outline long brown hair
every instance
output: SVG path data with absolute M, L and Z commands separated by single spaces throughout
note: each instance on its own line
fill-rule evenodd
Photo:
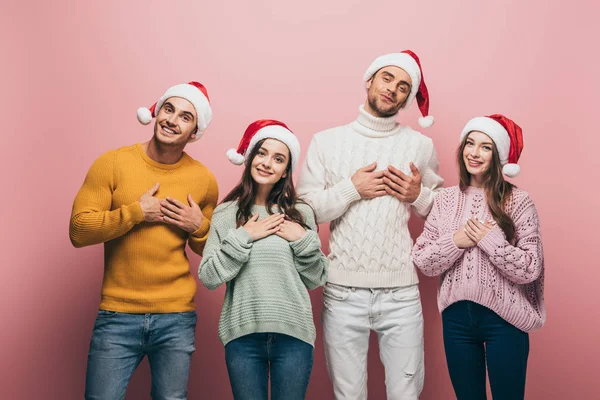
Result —
M 505 180 L 502 173 L 502 167 L 497 149 L 494 142 L 492 145 L 492 160 L 489 168 L 485 173 L 484 178 L 485 182 L 484 187 L 487 203 L 493 218 L 501 229 L 504 231 L 506 238 L 509 243 L 513 243 L 515 236 L 515 224 L 505 210 L 506 203 L 510 198 L 512 191 L 516 186 Z M 464 160 L 463 154 L 469 135 L 466 135 L 459 147 L 457 153 L 457 158 L 460 180 L 459 186 L 462 192 L 470 185 L 471 174 L 467 171 Z
M 292 156 L 290 152 L 285 175 L 273 187 L 267 198 L 266 210 L 269 214 L 273 214 L 272 208 L 275 204 L 281 213 L 285 214 L 286 218 L 298 223 L 307 229 L 311 229 L 306 225 L 304 217 L 301 212 L 296 209 L 296 205 L 302 201 L 298 199 L 293 183 L 292 174 Z M 251 174 L 251 163 L 267 137 L 256 144 L 246 159 L 245 166 L 240 182 L 232 189 L 222 201 L 222 203 L 230 201 L 237 201 L 238 207 L 236 215 L 236 222 L 238 227 L 244 225 L 252 216 L 251 209 L 255 202 L 257 186 Z

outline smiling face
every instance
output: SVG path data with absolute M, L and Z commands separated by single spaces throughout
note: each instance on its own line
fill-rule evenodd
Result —
M 494 148 L 494 142 L 489 136 L 479 131 L 472 131 L 466 136 L 462 157 L 466 170 L 471 176 L 473 181 L 478 182 L 482 182 L 492 163 Z
M 400 110 L 411 93 L 412 81 L 408 73 L 404 70 L 396 66 L 387 66 L 377 71 L 373 77 L 366 83 L 367 93 L 367 101 L 365 105 L 365 109 L 377 117 L 388 117 L 394 115 Z
M 282 142 L 278 140 L 269 138 L 262 142 L 250 164 L 251 170 L 251 175 L 253 179 L 258 185 L 262 185 L 272 187 L 282 178 L 287 176 L 287 171 L 290 160 L 290 153 L 288 147 Z
M 161 145 L 184 145 L 191 139 L 195 138 L 197 130 L 197 116 L 195 108 L 189 101 L 179 97 L 171 97 L 165 101 L 158 113 L 154 129 L 154 137 Z

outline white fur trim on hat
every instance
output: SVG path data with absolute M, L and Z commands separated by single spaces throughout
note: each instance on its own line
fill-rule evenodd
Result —
M 155 112 L 157 114 L 164 103 L 168 98 L 175 97 L 179 97 L 189 101 L 195 108 L 197 115 L 197 123 L 198 131 L 195 138 L 190 140 L 190 142 L 198 140 L 210 123 L 212 118 L 212 110 L 209 101 L 199 88 L 195 86 L 185 83 L 187 84 L 180 84 L 170 87 L 158 101 L 156 105 Z
M 432 126 L 434 122 L 434 119 L 432 115 L 425 117 L 419 117 L 418 122 L 420 126 L 424 128 L 428 128 Z
M 226 154 L 228 158 L 233 164 L 237 165 L 241 165 L 243 164 L 245 160 L 245 156 L 241 154 L 239 154 L 235 148 L 231 148 L 227 150 Z
M 421 76 L 421 71 L 418 64 L 413 57 L 406 53 L 392 53 L 380 56 L 375 59 L 366 71 L 363 78 L 365 83 L 380 69 L 387 66 L 396 66 L 402 69 L 408 73 L 411 79 L 411 91 L 403 107 L 401 108 L 406 109 L 411 105 L 415 98 L 420 86 Z
M 145 125 L 149 124 L 152 120 L 153 119 L 151 111 L 148 108 L 144 107 L 139 107 L 137 111 L 137 117 L 138 121 L 144 125 Z
M 479 131 L 489 136 L 494 142 L 498 151 L 501 164 L 503 166 L 507 165 L 510 149 L 510 138 L 508 133 L 502 125 L 493 119 L 485 117 L 475 117 L 466 124 L 460 136 L 460 143 L 471 131 Z
M 513 164 L 509 163 L 505 165 L 504 165 L 502 170 L 504 174 L 508 176 L 513 178 L 519 175 L 520 171 L 520 168 L 518 164 Z
M 250 154 L 257 143 L 263 139 L 270 138 L 278 140 L 284 143 L 288 148 L 290 152 L 292 164 L 292 170 L 295 170 L 299 162 L 300 150 L 300 145 L 296 136 L 289 130 L 279 125 L 269 125 L 260 129 L 255 133 L 250 142 L 246 151 L 246 154 Z

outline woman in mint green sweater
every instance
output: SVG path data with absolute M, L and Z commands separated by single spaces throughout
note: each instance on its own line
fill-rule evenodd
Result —
M 245 163 L 245 168 L 240 182 L 214 211 L 210 230 L 199 271 L 199 278 L 206 287 L 213 290 L 225 283 L 226 291 L 219 326 L 219 336 L 225 348 L 227 367 L 235 400 L 252 399 L 267 399 L 269 375 L 271 379 L 271 399 L 304 399 L 313 363 L 313 350 L 316 333 L 308 290 L 316 288 L 326 283 L 328 261 L 322 252 L 313 211 L 307 204 L 298 201 L 291 176 L 298 162 L 300 148 L 297 138 L 283 123 L 273 120 L 258 120 L 248 127 L 237 150 L 231 149 L 227 153 L 230 160 L 236 164 Z

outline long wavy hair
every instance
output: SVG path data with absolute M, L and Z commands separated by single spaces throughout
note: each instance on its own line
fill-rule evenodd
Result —
M 269 214 L 273 214 L 273 206 L 278 206 L 276 211 L 285 214 L 286 218 L 301 225 L 306 229 L 311 229 L 306 224 L 304 217 L 301 212 L 296 209 L 296 204 L 305 202 L 299 200 L 293 184 L 292 171 L 292 156 L 290 152 L 285 177 L 282 177 L 273 187 L 267 198 L 266 209 Z M 256 144 L 246 159 L 245 166 L 240 182 L 229 192 L 222 202 L 237 201 L 238 207 L 236 215 L 236 222 L 238 227 L 244 225 L 252 216 L 251 210 L 255 202 L 258 186 L 251 174 L 252 162 L 267 137 Z
M 515 236 L 515 224 L 505 210 L 506 203 L 510 198 L 512 191 L 516 186 L 505 180 L 502 173 L 502 167 L 497 149 L 494 142 L 492 145 L 492 157 L 490 166 L 484 175 L 484 189 L 488 206 L 494 219 L 500 228 L 504 231 L 506 238 L 509 243 L 513 243 Z M 462 192 L 470 185 L 471 175 L 466 168 L 463 155 L 469 135 L 466 135 L 459 147 L 456 155 L 459 168 L 459 175 L 460 179 L 459 186 Z

